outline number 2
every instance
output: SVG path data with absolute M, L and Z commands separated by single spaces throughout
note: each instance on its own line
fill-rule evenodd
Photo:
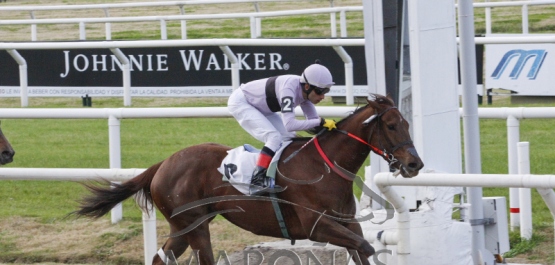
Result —
M 292 112 L 293 110 L 293 106 L 292 108 L 293 102 L 293 101 L 292 97 L 283 97 L 282 99 L 281 110 L 283 113 L 286 112 Z

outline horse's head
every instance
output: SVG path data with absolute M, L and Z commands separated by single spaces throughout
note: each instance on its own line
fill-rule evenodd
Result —
M 0 165 L 4 165 L 12 162 L 13 161 L 13 157 L 15 153 L 11 145 L 0 129 Z
M 385 150 L 384 158 L 390 163 L 390 167 L 399 170 L 403 177 L 409 178 L 418 175 L 419 171 L 424 165 L 417 152 L 414 146 L 409 133 L 409 124 L 403 117 L 390 98 L 379 95 L 374 95 L 374 101 L 368 100 L 367 108 L 373 109 L 373 114 L 363 122 L 368 127 L 370 145 L 374 146 L 381 150 Z

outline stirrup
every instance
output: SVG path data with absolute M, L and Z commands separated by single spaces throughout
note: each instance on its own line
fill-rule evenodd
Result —
M 249 188 L 249 194 L 252 195 L 263 195 L 271 193 L 278 193 L 284 191 L 285 189 L 278 185 L 274 185 L 274 187 L 270 187 L 265 185 L 259 186 L 251 184 Z

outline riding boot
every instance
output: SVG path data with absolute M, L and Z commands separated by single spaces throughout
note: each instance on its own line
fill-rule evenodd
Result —
M 282 188 L 274 184 L 274 187 L 269 187 L 270 178 L 266 176 L 267 170 L 273 156 L 274 152 L 270 149 L 266 147 L 263 147 L 257 160 L 257 164 L 253 172 L 251 181 L 251 185 L 249 191 L 251 195 L 261 195 L 269 192 L 278 191 Z

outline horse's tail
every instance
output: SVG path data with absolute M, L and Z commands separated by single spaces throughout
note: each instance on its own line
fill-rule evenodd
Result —
M 83 184 L 92 194 L 83 198 L 80 202 L 79 210 L 73 212 L 69 215 L 76 215 L 79 217 L 83 216 L 93 218 L 98 218 L 103 216 L 119 203 L 123 201 L 141 190 L 142 190 L 142 199 L 144 200 L 141 207 L 147 207 L 147 202 L 152 203 L 152 197 L 150 191 L 150 185 L 155 174 L 161 165 L 163 161 L 148 168 L 144 172 L 129 180 L 121 184 L 111 183 L 105 179 L 101 185 L 89 184 Z

